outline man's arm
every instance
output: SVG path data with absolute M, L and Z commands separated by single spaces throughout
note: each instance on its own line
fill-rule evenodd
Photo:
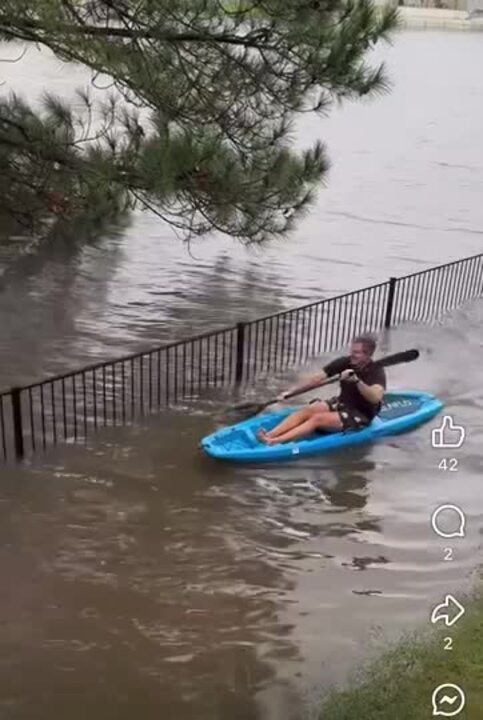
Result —
M 382 401 L 385 391 L 385 381 L 384 376 L 380 376 L 382 384 L 378 382 L 370 385 L 363 382 L 358 376 L 356 372 L 351 369 L 348 369 L 343 372 L 341 376 L 341 380 L 354 383 L 361 394 L 366 400 L 372 404 L 377 405 Z
M 382 385 L 376 384 L 372 385 L 368 385 L 359 379 L 356 383 L 356 387 L 363 397 L 369 402 L 375 405 L 377 405 L 382 402 L 385 390 Z
M 347 368 L 350 359 L 346 357 L 342 357 L 334 360 L 329 363 L 319 372 L 306 378 L 304 383 L 294 386 L 277 397 L 279 400 L 283 399 L 288 394 L 292 392 L 302 393 L 307 392 L 317 387 L 326 379 L 338 374 Z

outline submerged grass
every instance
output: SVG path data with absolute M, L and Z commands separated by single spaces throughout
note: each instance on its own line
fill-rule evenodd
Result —
M 457 716 L 458 720 L 483 720 L 483 592 L 471 599 L 463 601 L 467 612 L 454 627 L 423 636 L 409 638 L 388 651 L 377 661 L 361 672 L 349 690 L 332 690 L 324 700 L 319 715 L 319 720 L 428 720 L 433 717 L 431 698 L 434 690 L 443 683 L 459 684 L 466 696 L 466 706 Z M 452 638 L 452 650 L 444 650 L 446 636 Z

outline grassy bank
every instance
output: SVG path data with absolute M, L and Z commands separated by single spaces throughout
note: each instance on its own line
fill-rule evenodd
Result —
M 320 710 L 319 720 L 427 720 L 432 717 L 431 699 L 434 690 L 443 683 L 457 683 L 466 694 L 466 708 L 457 716 L 459 720 L 481 720 L 483 716 L 483 593 L 472 600 L 463 602 L 467 611 L 454 627 L 419 638 L 412 638 L 391 649 L 376 662 L 356 677 L 348 690 L 333 691 L 326 697 Z M 453 649 L 444 651 L 444 639 L 447 635 L 453 639 Z

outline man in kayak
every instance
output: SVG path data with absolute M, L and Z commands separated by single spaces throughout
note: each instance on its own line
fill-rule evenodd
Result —
M 318 400 L 291 414 L 272 430 L 268 432 L 261 430 L 258 435 L 261 441 L 269 445 L 300 439 L 319 431 L 330 432 L 359 429 L 366 427 L 379 412 L 386 386 L 386 377 L 384 369 L 373 362 L 372 358 L 376 348 L 376 341 L 371 336 L 358 336 L 351 342 L 350 355 L 335 359 L 326 365 L 321 372 L 309 379 L 308 383 L 292 388 L 279 396 L 278 400 L 283 400 L 288 393 L 304 388 L 308 391 L 318 386 L 327 378 L 340 374 L 341 391 L 339 395 L 326 401 Z

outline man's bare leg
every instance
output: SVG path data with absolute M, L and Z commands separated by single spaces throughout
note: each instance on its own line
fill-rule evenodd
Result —
M 273 438 L 266 435 L 264 438 L 259 438 L 265 443 L 270 445 L 282 443 L 303 438 L 312 434 L 318 429 L 323 429 L 333 433 L 342 430 L 343 426 L 339 414 L 336 412 L 329 411 L 327 412 L 320 412 L 313 415 L 297 426 Z
M 262 430 L 258 433 L 259 438 L 264 440 L 276 438 L 285 433 L 290 431 L 316 414 L 329 411 L 326 403 L 321 401 L 307 406 L 293 413 L 286 418 L 274 428 L 270 431 L 267 432 Z

